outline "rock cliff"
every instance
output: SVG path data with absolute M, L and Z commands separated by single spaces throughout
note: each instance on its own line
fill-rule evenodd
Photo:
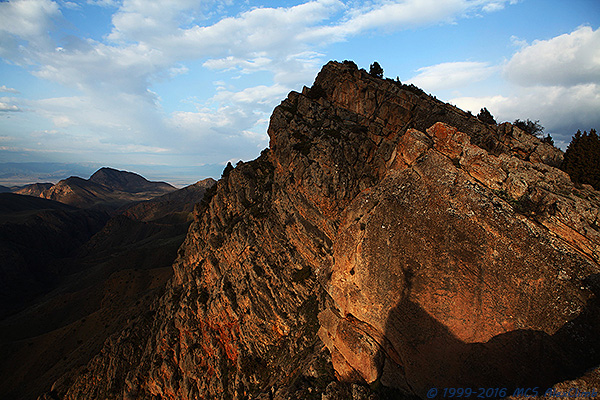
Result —
M 296 398 L 308 399 L 425 397 L 429 387 L 507 387 L 550 386 L 575 378 L 592 384 L 599 374 L 592 370 L 600 361 L 598 296 L 600 271 L 599 192 L 573 185 L 567 175 L 554 167 L 560 163 L 562 152 L 509 124 L 489 125 L 410 86 L 370 76 L 350 62 L 330 63 L 322 69 L 311 88 L 292 93 L 274 110 L 269 127 L 270 145 L 254 162 L 240 163 L 222 178 L 195 211 L 195 217 L 173 268 L 175 273 L 164 293 L 148 310 L 106 341 L 101 352 L 88 364 L 59 379 L 45 398 L 279 399 Z

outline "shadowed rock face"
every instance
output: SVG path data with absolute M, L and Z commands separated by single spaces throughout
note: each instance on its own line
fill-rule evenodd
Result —
M 50 200 L 2 192 L 0 196 L 0 321 L 10 314 L 21 308 L 33 298 L 48 291 L 54 285 L 60 274 L 56 260 L 67 255 L 86 241 L 94 234 L 99 231 L 109 218 L 105 213 L 89 210 L 82 210 Z
M 105 343 L 104 350 L 83 369 L 58 380 L 51 395 L 67 398 L 319 398 L 336 399 L 334 379 L 373 384 L 376 394 L 363 387 L 341 388 L 337 399 L 358 391 L 356 398 L 385 397 L 384 387 L 423 397 L 429 387 L 550 385 L 579 376 L 599 362 L 597 310 L 594 277 L 599 273 L 598 192 L 576 188 L 564 173 L 552 167 L 561 160 L 561 152 L 508 124 L 492 126 L 407 86 L 369 76 L 351 64 L 327 63 L 310 89 L 292 93 L 273 112 L 269 129 L 270 147 L 257 160 L 241 164 L 221 179 L 200 206 L 173 268 L 175 273 L 163 297 L 144 315 Z
M 213 179 L 208 179 L 148 201 L 137 203 L 111 217 L 106 213 L 82 209 L 45 199 L 13 194 L 0 194 L 0 266 L 0 377 L 0 397 L 17 400 L 35 398 L 68 371 L 86 364 L 98 353 L 109 336 L 122 330 L 128 322 L 147 312 L 153 301 L 164 292 L 166 282 L 173 274 L 172 263 L 191 223 L 194 204 L 201 201 L 206 190 L 215 183 Z

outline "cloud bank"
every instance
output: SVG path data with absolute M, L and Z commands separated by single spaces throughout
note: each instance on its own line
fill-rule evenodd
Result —
M 255 157 L 267 145 L 266 126 L 271 109 L 291 90 L 311 82 L 324 60 L 323 51 L 330 45 L 370 32 L 392 32 L 439 24 L 452 24 L 460 20 L 501 10 L 516 0 L 377 0 L 366 3 L 335 0 L 314 0 L 293 6 L 247 8 L 230 15 L 231 2 L 214 0 L 203 3 L 191 0 L 174 0 L 164 3 L 135 0 L 97 0 L 78 7 L 99 7 L 113 11 L 110 28 L 102 39 L 67 36 L 61 33 L 67 9 L 78 9 L 52 0 L 12 0 L 0 3 L 0 55 L 6 62 L 22 66 L 39 79 L 55 83 L 71 90 L 74 95 L 41 99 L 21 99 L 1 102 L 0 111 L 25 110 L 48 122 L 35 139 L 40 148 L 60 147 L 71 152 L 92 156 L 92 152 L 128 157 L 139 162 L 200 164 L 223 162 L 232 158 L 247 159 Z M 551 107 L 566 99 L 585 118 L 595 104 L 588 96 L 598 96 L 598 31 L 583 27 L 571 33 L 545 42 L 535 42 L 521 49 L 502 67 L 483 61 L 471 61 L 440 64 L 420 69 L 412 81 L 421 86 L 446 89 L 475 82 L 482 82 L 499 72 L 517 88 L 527 88 L 528 93 L 489 98 L 458 98 L 453 101 L 459 105 L 488 101 L 487 107 L 500 115 L 509 115 L 516 110 L 529 111 L 541 106 L 538 96 L 543 96 Z M 199 101 L 188 102 L 167 113 L 157 85 L 199 72 L 203 72 L 238 78 L 237 83 L 206 85 L 197 89 L 209 94 Z M 526 71 L 525 65 L 541 56 L 544 61 L 536 71 Z M 586 65 L 585 71 L 555 74 L 581 62 Z M 569 55 L 558 61 L 549 54 L 567 50 Z M 260 76 L 260 82 L 253 83 L 243 76 Z M 1 86 L 4 92 L 15 93 L 19 90 Z M 583 108 L 577 101 L 590 103 Z
M 469 83 L 481 82 L 496 72 L 500 72 L 504 80 L 507 93 L 484 96 L 465 96 L 450 98 L 450 102 L 461 108 L 477 113 L 482 107 L 487 107 L 498 120 L 530 119 L 542 121 L 548 133 L 551 133 L 563 148 L 568 144 L 572 135 L 579 129 L 600 128 L 600 44 L 600 29 L 595 30 L 588 26 L 581 26 L 573 31 L 547 40 L 537 40 L 530 44 L 522 43 L 521 49 L 502 65 L 493 66 L 484 62 L 461 62 L 440 64 L 420 69 L 412 81 L 429 91 L 434 91 L 463 87 Z

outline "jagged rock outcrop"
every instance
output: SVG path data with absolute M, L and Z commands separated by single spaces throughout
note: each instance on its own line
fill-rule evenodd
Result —
M 395 396 L 424 396 L 429 387 L 515 387 L 519 385 L 550 386 L 582 375 L 600 362 L 598 295 L 600 244 L 598 221 L 600 193 L 573 185 L 567 175 L 552 166 L 559 164 L 562 152 L 508 124 L 488 125 L 454 107 L 436 100 L 413 87 L 372 77 L 349 62 L 326 64 L 311 88 L 290 95 L 274 110 L 269 129 L 270 147 L 252 162 L 242 163 L 223 177 L 199 207 L 174 267 L 174 275 L 163 297 L 148 311 L 106 342 L 102 352 L 85 367 L 59 380 L 47 398 L 161 398 L 165 399 L 274 398 L 381 398 L 391 389 Z

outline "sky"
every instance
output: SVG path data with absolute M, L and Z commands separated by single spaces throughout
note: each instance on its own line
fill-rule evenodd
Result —
M 436 97 L 476 114 L 485 106 L 498 121 L 537 120 L 564 150 L 576 130 L 600 129 L 600 0 L 316 0 L 312 1 L 152 0 L 0 0 L 0 167 L 20 163 L 70 164 L 94 168 L 104 166 L 133 170 L 149 177 L 183 185 L 209 176 L 218 177 L 226 163 L 255 159 L 268 144 L 267 126 L 271 111 L 291 92 L 310 86 L 321 67 L 330 60 L 352 60 L 366 70 L 376 60 L 384 68 L 384 76 L 415 84 Z

